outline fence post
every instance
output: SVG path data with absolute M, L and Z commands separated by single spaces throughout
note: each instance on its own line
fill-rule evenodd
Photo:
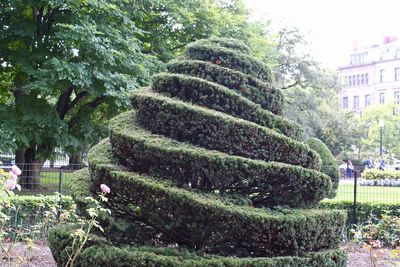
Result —
M 59 168 L 59 185 L 58 189 L 59 201 L 57 215 L 57 220 L 60 220 L 60 218 L 62 207 L 62 184 L 63 172 L 62 168 Z
M 353 212 L 353 224 L 356 225 L 357 225 L 357 171 L 354 171 L 354 195 Z

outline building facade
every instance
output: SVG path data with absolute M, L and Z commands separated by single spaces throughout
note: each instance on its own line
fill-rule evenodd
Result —
M 369 106 L 374 104 L 395 103 L 400 104 L 400 41 L 393 37 L 385 37 L 383 41 L 382 45 L 375 45 L 362 49 L 355 49 L 350 55 L 350 59 L 349 64 L 339 67 L 338 71 L 341 84 L 340 98 L 341 108 L 350 110 L 361 115 L 364 109 Z

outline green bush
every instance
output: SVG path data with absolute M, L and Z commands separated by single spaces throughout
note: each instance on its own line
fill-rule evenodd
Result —
M 389 170 L 369 169 L 367 168 L 361 173 L 361 177 L 368 180 L 374 180 L 393 179 L 400 179 L 400 173 L 399 171 Z
M 346 254 L 342 251 L 338 250 L 328 250 L 315 253 L 309 253 L 302 257 L 294 256 L 266 258 L 249 258 L 223 257 L 216 255 L 208 255 L 200 254 L 180 248 L 154 247 L 143 246 L 135 247 L 129 246 L 119 247 L 109 244 L 104 240 L 93 236 L 86 245 L 82 254 L 77 261 L 76 266 L 100 266 L 108 267 L 112 263 L 113 266 L 128 266 L 137 267 L 141 266 L 145 267 L 152 266 L 188 266 L 240 267 L 301 267 L 305 266 L 310 267 L 342 267 L 346 266 L 347 262 Z M 51 249 L 56 256 L 57 264 L 63 267 L 68 260 L 68 257 L 65 252 L 66 247 L 71 246 L 71 235 L 73 228 L 66 226 L 59 226 L 51 230 L 49 239 Z
M 184 59 L 178 59 L 168 63 L 167 66 L 169 72 L 193 76 L 209 81 L 214 82 L 233 90 L 255 103 L 261 105 L 261 107 L 270 111 L 276 114 L 281 114 L 282 112 L 284 100 L 281 91 L 276 89 L 268 84 L 241 72 L 222 67 L 218 65 L 203 61 Z
M 177 97 L 182 100 L 191 102 L 191 103 L 206 107 L 246 120 L 251 121 L 265 127 L 273 129 L 292 138 L 299 140 L 302 136 L 303 132 L 300 126 L 284 118 L 275 115 L 267 111 L 262 109 L 256 104 L 223 86 L 197 78 L 178 74 L 164 74 L 155 75 L 152 87 L 156 92 L 165 93 L 171 97 Z
M 219 46 L 212 45 L 212 44 L 193 43 L 188 45 L 185 55 L 187 57 L 193 59 L 211 62 L 220 66 L 236 70 L 253 76 L 257 78 L 266 82 L 272 82 L 272 72 L 265 64 L 258 60 L 252 57 L 242 53 Z
M 321 161 L 319 155 L 315 152 L 311 150 L 304 144 L 291 139 L 272 130 L 247 121 L 235 118 L 216 111 L 210 110 L 187 103 L 162 96 L 147 89 L 137 90 L 131 95 L 132 106 L 137 110 L 137 120 L 139 124 L 155 133 L 168 136 L 179 141 L 186 141 L 205 148 L 219 151 L 234 155 L 269 161 L 277 161 L 295 165 L 299 165 L 308 168 L 319 169 L 321 165 Z
M 40 195 L 34 196 L 17 196 L 10 198 L 10 207 L 5 209 L 4 213 L 10 217 L 10 224 L 6 226 L 14 230 L 9 232 L 18 233 L 26 237 L 37 239 L 46 238 L 49 229 L 56 223 L 56 219 L 59 203 L 59 196 L 44 196 Z M 75 205 L 71 197 L 67 196 L 62 196 L 62 212 L 66 215 L 74 213 L 75 209 Z
M 113 190 L 110 195 L 113 200 L 109 207 L 118 214 L 124 214 L 124 218 L 129 218 L 134 221 L 138 220 L 163 232 L 166 241 L 175 242 L 185 247 L 199 249 L 209 253 L 216 253 L 224 255 L 250 256 L 296 255 L 325 248 L 335 248 L 341 238 L 342 227 L 345 222 L 345 214 L 340 211 L 304 210 L 287 210 L 271 211 L 243 206 L 239 206 L 220 201 L 216 195 L 202 194 L 192 191 L 177 188 L 168 183 L 156 180 L 130 172 L 114 171 L 109 171 L 110 166 L 95 166 L 90 162 L 98 172 L 91 174 L 95 184 L 113 184 Z
M 379 218 L 384 214 L 388 214 L 394 216 L 400 216 L 400 204 L 384 204 L 378 203 L 380 204 L 372 203 L 357 203 L 357 222 L 361 225 L 365 225 L 368 221 L 371 216 Z M 347 219 L 346 226 L 351 227 L 354 222 L 353 212 L 354 204 L 352 201 L 343 201 L 329 200 L 325 200 L 319 203 L 318 208 L 338 210 L 343 210 L 347 211 Z
M 212 37 L 208 39 L 202 39 L 195 42 L 197 44 L 217 45 L 225 48 L 234 50 L 247 54 L 251 52 L 250 48 L 247 45 L 237 42 L 237 40 L 230 38 Z
M 190 44 L 180 63 L 168 64 L 177 74 L 163 74 L 156 77 L 153 86 L 156 92 L 150 89 L 136 90 L 130 98 L 134 110 L 123 114 L 110 121 L 110 137 L 91 149 L 89 156 L 89 169 L 76 174 L 73 187 L 73 198 L 85 201 L 85 195 L 95 196 L 101 184 L 107 184 L 112 190 L 107 194 L 108 202 L 102 202 L 112 214 L 97 218 L 105 232 L 94 230 L 77 260 L 77 266 L 219 266 L 346 266 L 345 253 L 337 250 L 346 220 L 346 211 L 298 208 L 314 205 L 331 190 L 331 182 L 328 176 L 318 171 L 321 161 L 320 156 L 306 145 L 290 137 L 300 138 L 300 132 L 296 125 L 267 111 L 279 114 L 282 108 L 282 93 L 271 85 L 271 71 L 261 62 L 247 55 L 247 47 L 230 39 L 215 38 Z M 51 249 L 58 264 L 62 267 L 68 259 L 67 251 L 72 241 L 71 232 L 85 226 L 74 225 L 55 228 L 49 239 Z M 88 206 L 84 201 L 80 202 L 83 217 Z
M 293 207 L 304 206 L 316 203 L 325 197 L 330 190 L 331 186 L 329 177 L 319 172 L 312 170 L 280 163 L 253 160 L 235 156 L 231 156 L 224 153 L 204 149 L 188 144 L 181 143 L 161 136 L 152 134 L 135 125 L 134 112 L 130 111 L 122 114 L 110 121 L 110 137 L 115 157 L 119 159 L 122 164 L 131 170 L 157 177 L 174 181 L 179 186 L 187 186 L 191 183 L 191 187 L 207 191 L 218 189 L 221 193 L 240 194 L 251 199 L 254 206 L 288 205 Z M 105 150 L 97 146 L 93 148 L 91 160 L 99 161 L 96 157 L 103 157 Z M 111 145 L 104 143 L 100 146 L 108 146 L 111 152 Z
M 338 189 L 339 183 L 339 168 L 337 163 L 335 159 L 327 146 L 320 140 L 316 138 L 308 138 L 305 143 L 313 150 L 317 152 L 320 156 L 321 157 L 322 165 L 321 171 L 330 177 L 332 182 L 332 191 L 329 195 L 330 198 L 334 198 L 336 195 L 336 190 Z

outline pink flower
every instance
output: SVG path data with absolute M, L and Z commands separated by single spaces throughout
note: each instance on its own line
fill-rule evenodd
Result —
M 100 187 L 102 192 L 108 194 L 106 193 L 110 193 L 111 190 L 110 189 L 107 185 L 103 184 L 101 184 Z
M 11 169 L 14 174 L 18 176 L 21 175 L 22 171 L 15 165 L 13 165 Z
M 16 181 L 18 178 L 18 177 L 13 171 L 9 171 L 9 175 L 11 176 L 12 180 Z
M 16 186 L 16 183 L 13 179 L 9 184 L 9 190 L 14 190 Z

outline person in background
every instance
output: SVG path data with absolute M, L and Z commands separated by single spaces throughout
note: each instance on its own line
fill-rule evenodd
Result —
M 365 161 L 364 163 L 366 167 L 370 169 L 373 168 L 373 163 L 371 157 L 368 157 Z
M 352 175 L 354 168 L 351 161 L 349 159 L 347 162 L 346 172 L 346 176 L 347 178 L 351 178 L 352 176 Z
M 384 170 L 385 168 L 385 161 L 382 159 L 380 162 L 379 170 Z

